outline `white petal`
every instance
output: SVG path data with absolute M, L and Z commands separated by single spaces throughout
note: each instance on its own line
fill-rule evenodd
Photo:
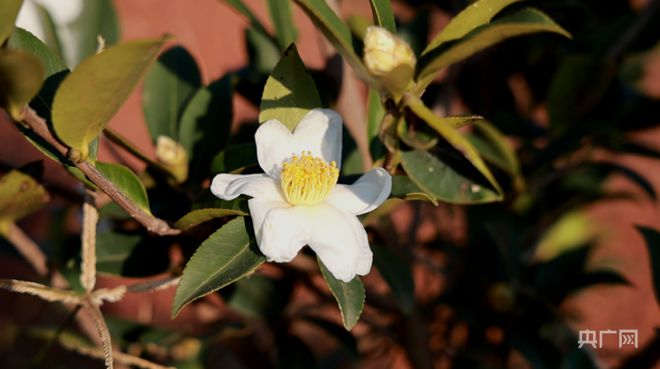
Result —
M 382 168 L 376 168 L 361 176 L 353 185 L 345 185 L 337 184 L 332 190 L 325 201 L 333 205 L 338 208 L 355 215 L 363 214 L 372 211 L 383 203 L 389 196 L 391 191 L 392 181 L 390 174 Z
M 251 200 L 249 204 L 257 237 L 257 242 L 262 253 L 266 256 L 268 261 L 283 262 L 290 262 L 307 242 L 306 237 L 307 231 L 305 226 L 307 215 L 306 216 L 307 208 L 303 207 L 292 207 L 286 204 Z
M 321 157 L 328 162 L 335 161 L 339 168 L 341 164 L 342 134 L 342 121 L 340 116 L 334 111 L 327 109 L 313 109 L 303 117 L 296 127 L 293 133 L 279 121 L 273 119 L 262 124 L 257 130 L 255 137 L 258 160 L 262 169 L 273 178 L 278 178 L 282 163 L 295 154 L 300 154 L 304 151 L 310 151 L 313 156 Z
M 223 173 L 215 176 L 211 185 L 211 190 L 214 195 L 224 200 L 232 200 L 241 195 L 246 195 L 256 198 L 268 200 L 284 202 L 285 201 L 278 182 L 277 182 L 265 174 L 252 174 L 248 175 L 228 174 Z
M 355 215 L 345 212 L 325 202 L 308 209 L 304 223 L 308 232 L 308 243 L 335 278 L 349 283 L 356 275 L 365 275 L 369 273 L 372 263 L 372 253 L 369 247 L 366 231 Z

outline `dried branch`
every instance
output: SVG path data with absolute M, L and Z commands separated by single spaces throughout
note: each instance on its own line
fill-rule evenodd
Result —
M 102 314 L 99 308 L 91 299 L 87 299 L 84 305 L 85 308 L 90 314 L 93 318 L 96 325 L 97 331 L 101 339 L 104 360 L 107 369 L 114 369 L 112 344 L 109 330 Z
M 79 294 L 73 291 L 64 290 L 46 286 L 38 283 L 33 282 L 9 279 L 0 279 L 0 288 L 2 288 L 13 292 L 31 294 L 47 301 L 55 302 L 56 301 L 64 303 L 77 304 L 82 304 L 82 296 Z
M 96 305 L 101 305 L 105 301 L 112 302 L 116 302 L 121 300 L 125 294 L 127 290 L 126 286 L 122 286 L 117 287 L 113 288 L 103 288 L 96 290 L 91 293 L 91 301 Z
M 36 243 L 31 239 L 15 224 L 11 223 L 5 236 L 8 241 L 13 244 L 16 249 L 28 262 L 37 273 L 41 276 L 46 276 L 48 272 L 47 260 L 45 255 Z
M 167 278 L 167 279 L 137 283 L 127 286 L 128 292 L 152 292 L 161 290 L 176 286 L 179 283 L 180 277 Z
M 86 200 L 83 204 L 83 212 L 82 233 L 81 237 L 82 245 L 82 256 L 80 280 L 82 285 L 86 292 L 90 293 L 94 288 L 96 281 L 96 231 L 99 215 L 98 211 L 95 206 L 95 199 L 93 194 L 87 194 Z
M 141 209 L 118 188 L 100 172 L 96 168 L 94 165 L 87 161 L 83 161 L 76 163 L 72 163 L 77 167 L 85 174 L 87 178 L 121 207 L 132 217 L 151 232 L 160 235 L 175 235 L 180 233 L 180 230 L 171 228 L 164 220 L 157 218 Z M 36 134 L 44 140 L 63 156 L 67 156 L 69 149 L 55 138 L 49 129 L 44 119 L 39 116 L 31 107 L 25 106 L 24 113 L 23 123 Z
M 135 356 L 114 350 L 112 355 L 116 363 L 133 366 L 146 369 L 177 369 L 173 367 L 166 367 Z M 100 359 L 106 359 L 103 351 L 97 348 L 77 345 L 64 341 L 60 341 L 60 345 L 66 349 L 70 350 L 89 357 Z

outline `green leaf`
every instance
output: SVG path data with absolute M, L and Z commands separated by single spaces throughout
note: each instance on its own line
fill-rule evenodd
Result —
M 186 230 L 211 220 L 229 216 L 248 216 L 248 214 L 240 210 L 219 208 L 205 208 L 194 210 L 185 215 L 175 223 L 175 227 L 179 229 Z
M 211 162 L 215 155 L 219 153 L 225 145 L 229 137 L 233 113 L 232 108 L 232 75 L 228 75 L 204 87 L 200 88 L 193 96 L 185 108 L 181 117 L 178 134 L 179 142 L 188 154 L 191 163 L 190 167 L 191 177 L 200 180 L 208 176 Z
M 402 312 L 409 313 L 413 310 L 415 304 L 414 289 L 414 282 L 412 278 L 412 272 L 409 264 L 402 258 L 383 246 L 377 245 L 372 245 L 372 249 L 374 253 L 374 262 L 379 271 L 389 286 L 396 300 L 400 307 Z
M 554 259 L 563 254 L 573 251 L 577 248 L 588 246 L 595 238 L 597 234 L 595 226 L 588 216 L 581 211 L 573 211 L 564 215 L 547 229 L 541 237 L 534 251 L 534 261 L 546 262 Z
M 143 108 L 148 127 L 153 141 L 155 142 L 159 136 L 166 136 L 179 141 L 179 120 L 190 99 L 201 85 L 201 76 L 196 62 L 186 49 L 181 46 L 175 46 L 162 53 L 149 71 L 145 79 L 143 94 Z
M 482 119 L 472 123 L 475 129 L 480 135 L 471 134 L 466 136 L 466 139 L 477 149 L 484 159 L 503 170 L 513 178 L 517 188 L 520 189 L 524 184 L 524 179 L 522 175 L 519 161 L 515 151 L 508 142 L 505 136 L 491 123 Z
M 660 304 L 660 232 L 651 228 L 643 226 L 636 226 L 641 233 L 645 240 L 649 254 L 653 283 L 655 290 L 656 301 Z
M 478 0 L 469 5 L 453 18 L 432 40 L 422 53 L 424 54 L 436 48 L 445 42 L 461 38 L 476 28 L 490 22 L 492 18 L 504 8 L 511 4 L 522 0 Z
M 95 167 L 130 199 L 139 207 L 146 212 L 150 214 L 149 202 L 146 191 L 142 183 L 136 175 L 129 169 L 123 165 L 99 162 L 96 162 Z
M 356 276 L 353 280 L 348 283 L 339 280 L 335 278 L 318 258 L 318 263 L 323 276 L 338 304 L 341 313 L 343 324 L 345 329 L 350 331 L 355 325 L 359 319 L 364 307 L 365 297 L 365 292 L 364 287 L 360 278 Z
M 251 28 L 247 28 L 245 31 L 246 46 L 249 58 L 249 62 L 250 68 L 261 74 L 270 74 L 274 68 L 283 53 L 276 43 L 274 43 L 272 39 Z
M 367 141 L 369 145 L 369 149 L 372 159 L 375 161 L 384 156 L 387 151 L 379 137 L 382 121 L 385 115 L 385 111 L 380 100 L 380 96 L 376 90 L 372 88 L 369 88 L 368 97 L 368 104 L 367 108 L 368 112 L 367 123 Z
M 19 50 L 6 49 L 0 51 L 0 105 L 11 115 L 14 120 L 21 121 L 23 114 L 23 109 L 40 90 L 44 77 L 44 70 L 39 60 L 30 54 Z
M 386 29 L 392 33 L 396 35 L 396 24 L 390 1 L 391 0 L 370 0 L 370 3 L 374 21 L 375 24 Z
M 400 175 L 392 176 L 392 188 L 390 198 L 402 198 L 406 200 L 417 200 L 428 201 L 437 206 L 438 205 L 437 198 L 434 196 L 425 192 L 416 185 L 408 176 Z
M 242 0 L 226 0 L 227 4 L 234 8 L 234 9 L 247 18 L 250 23 L 250 28 L 255 30 L 270 40 L 274 44 L 276 44 L 275 40 L 271 36 L 264 26 Z
M 82 60 L 92 55 L 96 52 L 98 45 L 98 36 L 100 35 L 105 41 L 106 45 L 112 45 L 119 41 L 120 35 L 119 25 L 115 8 L 112 0 L 86 0 L 82 2 L 83 8 L 81 15 L 70 26 L 74 39 L 75 51 L 74 49 L 73 65 L 77 64 Z
M 38 38 L 28 31 L 21 28 L 17 27 L 8 42 L 8 45 L 12 48 L 24 51 L 36 57 L 41 63 L 44 68 L 45 76 L 47 78 L 60 72 L 69 70 L 63 60 Z
M 283 291 L 277 280 L 261 275 L 253 275 L 236 282 L 235 287 L 228 301 L 229 305 L 237 311 L 247 316 L 260 318 L 268 322 L 277 322 L 280 314 L 282 314 L 289 300 L 288 294 Z
M 54 129 L 61 140 L 74 149 L 80 152 L 82 160 L 88 156 L 88 146 L 100 133 L 128 97 L 156 57 L 159 50 L 167 38 L 153 40 L 139 40 L 127 42 L 110 48 L 85 60 L 71 73 L 67 76 L 58 89 L 54 99 L 52 115 Z
M 417 66 L 417 79 L 418 83 L 417 90 L 422 91 L 434 79 L 436 74 L 445 67 L 458 62 L 504 40 L 517 36 L 540 32 L 554 32 L 570 38 L 570 34 L 545 14 L 535 9 L 527 8 L 475 29 L 463 38 L 454 42 L 447 42 L 435 48 L 426 51 L 418 61 Z
M 367 80 L 368 75 L 364 66 L 354 50 L 350 31 L 348 27 L 334 12 L 327 4 L 325 0 L 295 0 L 298 5 L 303 9 L 314 24 L 325 36 L 333 45 L 335 48 L 351 66 L 358 77 Z
M 233 145 L 222 151 L 212 160 L 210 173 L 240 173 L 246 168 L 258 165 L 256 146 L 253 142 L 244 144 Z
M 481 183 L 473 180 L 465 176 L 437 158 L 427 151 L 417 150 L 400 152 L 402 166 L 408 175 L 411 181 L 432 198 L 456 204 L 474 204 L 501 201 L 502 195 L 498 192 L 486 187 Z
M 62 48 L 61 41 L 59 35 L 57 31 L 57 27 L 52 18 L 51 15 L 47 9 L 39 3 L 33 2 L 36 7 L 39 19 L 43 29 L 43 43 L 49 47 L 58 57 L 62 58 Z
M 11 34 L 13 30 L 16 19 L 23 3 L 23 0 L 3 0 L 2 5 L 0 5 L 0 45 L 4 44 Z
M 185 305 L 197 299 L 224 287 L 242 278 L 251 273 L 264 262 L 265 258 L 259 251 L 250 227 L 242 216 L 229 222 L 213 234 L 202 243 L 186 265 L 181 280 L 177 289 L 172 308 L 172 318 L 176 316 Z
M 12 170 L 0 178 L 0 234 L 4 233 L 8 225 L 41 208 L 49 201 L 49 196 L 45 189 L 41 185 L 28 175 L 16 170 Z
M 299 56 L 294 43 L 285 52 L 268 79 L 264 88 L 260 109 L 259 122 L 263 123 L 271 119 L 276 119 L 292 130 L 309 110 L 320 107 L 321 101 L 314 82 Z
M 458 173 L 451 175 L 452 169 L 429 154 L 422 151 L 417 150 L 402 154 L 402 164 L 413 181 L 421 188 L 439 198 L 451 201 L 453 200 L 445 198 L 447 194 L 459 195 L 454 200 L 461 202 L 466 200 L 470 202 L 474 200 L 483 201 L 497 201 L 503 198 L 502 190 L 474 147 L 454 128 L 443 119 L 438 117 L 417 98 L 408 95 L 405 100 L 406 106 L 418 117 L 424 121 L 430 126 L 469 162 L 488 182 L 492 189 L 479 185 L 469 185 L 461 179 L 467 178 Z M 460 185 L 461 189 L 445 187 L 445 186 Z
M 140 277 L 151 276 L 165 272 L 170 265 L 168 250 L 169 243 L 162 238 L 152 238 L 142 233 L 121 233 L 117 231 L 101 231 L 97 236 L 96 244 L 97 272 L 130 277 Z
M 297 33 L 293 19 L 291 6 L 289 0 L 268 0 L 268 8 L 272 22 L 274 26 L 276 36 L 282 50 L 285 50 L 288 46 L 296 41 Z

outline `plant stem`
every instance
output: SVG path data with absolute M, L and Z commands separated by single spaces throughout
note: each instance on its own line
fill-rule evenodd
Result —
M 154 168 L 167 175 L 173 179 L 176 179 L 170 170 L 166 167 L 160 163 L 149 158 L 142 152 L 132 143 L 126 138 L 119 133 L 114 130 L 110 128 L 105 128 L 103 132 L 106 137 L 111 141 L 121 147 L 129 153 L 141 160 L 150 166 Z
M 171 228 L 164 220 L 157 218 L 141 209 L 88 161 L 72 163 L 77 167 L 85 174 L 87 178 L 121 207 L 132 217 L 151 232 L 160 235 L 175 235 L 180 233 L 180 230 Z M 67 156 L 70 149 L 57 140 L 50 131 L 44 119 L 39 116 L 31 107 L 25 106 L 24 113 L 23 123 L 61 154 Z
M 48 272 L 47 259 L 37 244 L 26 235 L 15 223 L 11 223 L 5 236 L 10 243 L 13 244 L 16 249 L 28 262 L 37 273 L 40 276 L 47 276 Z

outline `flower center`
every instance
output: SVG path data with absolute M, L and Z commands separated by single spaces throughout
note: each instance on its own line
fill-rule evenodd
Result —
M 281 187 L 288 202 L 293 205 L 312 205 L 320 202 L 324 200 L 336 183 L 338 178 L 339 172 L 335 162 L 327 163 L 322 159 L 317 157 L 313 157 L 309 151 L 303 151 L 300 156 L 294 155 L 287 161 L 283 163 L 281 174 Z

